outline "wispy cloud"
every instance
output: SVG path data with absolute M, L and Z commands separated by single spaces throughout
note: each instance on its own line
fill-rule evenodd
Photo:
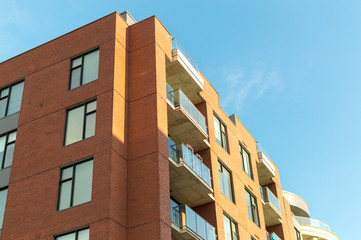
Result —
M 232 70 L 228 69 L 223 72 L 223 79 L 221 88 L 220 93 L 221 103 L 225 109 L 231 109 L 235 111 L 240 112 L 245 102 L 249 100 L 249 101 L 262 98 L 267 94 L 269 94 L 269 96 L 279 94 L 283 89 L 281 78 L 279 72 L 275 70 L 258 69 L 251 71 L 246 71 L 241 68 L 233 69 Z

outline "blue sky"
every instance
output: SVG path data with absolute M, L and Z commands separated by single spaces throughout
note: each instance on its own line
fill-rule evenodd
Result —
M 155 14 L 193 58 L 202 72 L 220 93 L 222 107 L 230 114 L 235 113 L 257 140 L 263 145 L 279 168 L 283 189 L 299 194 L 308 202 L 312 217 L 322 220 L 332 226 L 339 239 L 356 239 L 360 212 L 361 140 L 361 108 L 360 104 L 361 76 L 361 2 L 348 0 L 341 1 L 329 0 L 282 0 L 194 1 L 68 1 L 27 1 L 3 1 L 0 10 L 0 62 L 23 52 L 112 12 L 128 10 L 138 21 Z

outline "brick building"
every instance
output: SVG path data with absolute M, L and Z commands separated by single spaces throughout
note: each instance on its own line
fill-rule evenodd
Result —
M 275 239 L 290 240 L 338 240 L 327 225 L 310 218 L 307 203 L 297 195 L 282 190 L 277 167 L 235 115 L 229 116 L 220 108 L 218 94 L 202 74 L 195 63 L 155 16 L 137 22 L 126 12 L 120 14 L 116 12 L 8 60 L 0 64 L 0 208 L 1 240 L 28 240 L 37 239 L 52 240 L 156 239 L 257 240 Z

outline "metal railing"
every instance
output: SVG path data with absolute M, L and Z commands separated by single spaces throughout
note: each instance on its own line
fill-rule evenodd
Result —
M 174 144 L 172 140 L 169 139 L 168 144 L 169 157 L 173 160 L 178 163 L 182 162 L 184 163 L 193 170 L 193 172 L 197 174 L 209 187 L 211 187 L 211 183 L 210 170 L 193 152 L 182 143 L 180 144 Z
M 178 205 L 171 199 L 171 221 L 177 226 L 181 229 L 186 229 L 190 230 L 205 240 L 216 240 L 215 228 L 206 221 L 189 207 L 186 205 Z
M 186 112 L 200 127 L 205 133 L 207 133 L 207 129 L 206 122 L 205 118 L 200 112 L 194 105 L 180 89 L 176 89 L 167 93 L 167 97 L 169 94 L 169 98 L 173 98 L 174 100 L 174 106 L 177 107 L 179 106 L 183 108 Z
M 175 38 L 172 38 L 172 49 L 178 49 L 184 56 L 194 68 L 198 73 L 199 69 L 195 62 L 193 60 L 188 54 L 185 50 L 178 42 Z
M 256 143 L 257 147 L 257 152 L 262 152 L 269 160 L 270 158 L 268 154 L 259 142 Z
M 295 216 L 294 217 L 299 224 L 302 225 L 311 226 L 321 228 L 330 232 L 333 232 L 332 228 L 327 224 L 322 222 L 322 221 L 315 219 L 305 217 Z
M 268 187 L 262 187 L 260 188 L 261 192 L 261 197 L 264 202 L 268 202 L 272 204 L 279 212 L 281 215 L 281 212 L 278 198 L 272 193 Z

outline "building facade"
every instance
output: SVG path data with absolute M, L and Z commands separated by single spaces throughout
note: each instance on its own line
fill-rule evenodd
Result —
M 137 22 L 126 12 L 120 14 L 116 12 L 8 60 L 0 64 L 0 155 L 2 163 L 0 173 L 0 208 L 1 240 L 39 239 L 52 240 L 154 239 L 257 240 L 279 239 L 286 240 L 337 240 L 331 229 L 310 219 L 307 204 L 290 193 L 282 191 L 278 170 L 266 152 L 255 140 L 235 115 L 229 116 L 220 107 L 218 94 L 203 75 L 191 58 L 155 16 Z

